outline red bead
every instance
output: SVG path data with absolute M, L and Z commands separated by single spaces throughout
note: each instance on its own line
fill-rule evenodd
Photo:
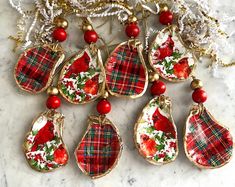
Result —
M 166 91 L 166 86 L 164 82 L 160 81 L 157 81 L 153 82 L 153 83 L 150 89 L 152 95 L 158 95 L 158 96 L 162 94 Z
M 47 100 L 46 105 L 48 109 L 56 109 L 60 107 L 61 103 L 60 98 L 59 97 L 55 95 L 50 95 L 52 96 L 49 96 Z
M 53 31 L 52 35 L 54 39 L 60 42 L 62 42 L 66 40 L 67 36 L 67 34 L 64 28 L 57 28 Z
M 173 20 L 173 16 L 172 12 L 168 11 L 164 11 L 160 13 L 159 18 L 159 22 L 164 25 L 172 24 Z
M 199 103 L 204 103 L 207 99 L 207 94 L 203 89 L 199 88 L 195 90 L 194 91 L 192 95 L 192 98 L 194 102 Z
M 102 114 L 106 114 L 110 112 L 111 110 L 111 105 L 109 101 L 105 99 L 100 100 L 97 104 L 97 108 L 96 106 L 98 113 Z
M 89 43 L 87 44 L 96 43 L 98 39 L 98 37 L 97 33 L 93 30 L 87 30 L 86 32 L 85 30 L 84 37 L 85 42 Z
M 133 23 L 131 23 L 127 25 L 125 31 L 127 36 L 131 38 L 135 38 L 139 35 L 140 31 L 140 30 L 137 24 Z

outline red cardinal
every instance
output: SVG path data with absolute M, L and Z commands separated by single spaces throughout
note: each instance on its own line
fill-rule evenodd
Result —
M 56 149 L 54 153 L 54 161 L 59 164 L 63 165 L 67 163 L 68 159 L 68 155 L 66 150 L 63 146 L 62 144 L 61 146 Z
M 98 91 L 99 85 L 98 81 L 99 75 L 94 76 L 92 79 L 91 79 L 86 82 L 83 89 L 84 89 L 84 91 L 88 94 L 96 95 Z
M 188 78 L 189 74 L 191 73 L 191 69 L 188 64 L 188 58 L 186 57 L 187 58 L 182 58 L 179 62 L 175 64 L 173 68 L 174 70 L 174 74 L 179 78 L 186 78 L 184 79 Z
M 70 78 L 72 74 L 75 74 L 76 75 L 81 72 L 86 72 L 89 68 L 89 66 L 90 58 L 86 52 L 84 52 L 84 54 L 79 58 L 73 62 L 71 66 L 70 66 L 68 71 L 65 75 L 64 78 Z
M 162 60 L 166 58 L 167 57 L 172 55 L 174 46 L 174 42 L 171 37 L 170 35 L 167 40 L 163 43 L 161 47 L 158 48 L 155 54 L 155 56 L 156 56 L 158 60 Z
M 154 156 L 157 150 L 156 146 L 156 142 L 152 139 L 150 139 L 147 135 L 143 134 L 142 136 L 141 134 L 141 152 L 146 156 L 150 156 L 150 157 Z
M 36 135 L 34 139 L 34 144 L 32 148 L 32 151 L 36 151 L 38 146 L 38 145 L 42 145 L 49 141 L 53 140 L 54 136 L 54 126 L 52 122 L 51 121 L 47 121 L 47 122 L 44 127 L 41 128 Z
M 175 137 L 175 131 L 174 127 L 170 121 L 164 116 L 159 112 L 159 108 L 157 108 L 152 117 L 154 124 L 155 129 L 159 131 L 162 131 L 168 135 Z

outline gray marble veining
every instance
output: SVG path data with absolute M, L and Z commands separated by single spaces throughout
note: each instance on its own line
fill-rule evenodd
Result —
M 86 128 L 86 119 L 88 114 L 95 113 L 95 103 L 89 104 L 85 106 L 74 106 L 63 101 L 61 109 L 66 117 L 65 121 L 64 140 L 70 151 L 71 159 L 66 167 L 52 173 L 44 174 L 33 171 L 28 165 L 23 155 L 21 147 L 25 134 L 29 129 L 32 120 L 39 113 L 45 110 L 45 104 L 46 94 L 32 95 L 20 92 L 14 81 L 12 72 L 18 56 L 10 50 L 13 48 L 13 42 L 7 39 L 10 34 L 14 34 L 16 29 L 15 24 L 17 17 L 17 13 L 11 8 L 6 0 L 0 2 L 0 26 L 1 30 L 0 39 L 0 125 L 0 187 L 18 187 L 33 186 L 48 187 L 61 186 L 70 187 L 74 186 L 79 187 L 108 187 L 112 186 L 119 187 L 127 187 L 131 186 L 140 187 L 149 186 L 166 187 L 170 186 L 179 187 L 187 186 L 194 187 L 213 187 L 218 186 L 235 187 L 234 175 L 235 169 L 235 159 L 225 166 L 219 169 L 211 170 L 201 170 L 192 165 L 185 156 L 182 144 L 182 132 L 187 114 L 192 103 L 191 98 L 191 92 L 189 88 L 189 82 L 175 84 L 167 83 L 167 93 L 172 99 L 174 107 L 173 112 L 178 131 L 178 136 L 180 144 L 179 151 L 179 155 L 175 162 L 164 166 L 154 166 L 149 164 L 138 154 L 133 142 L 133 127 L 139 113 L 147 101 L 152 97 L 147 93 L 141 98 L 133 100 L 114 98 L 110 99 L 113 109 L 108 116 L 118 127 L 124 143 L 124 150 L 121 158 L 116 168 L 108 175 L 102 178 L 96 180 L 92 180 L 81 173 L 75 162 L 73 152 L 77 144 L 80 140 Z M 229 128 L 234 136 L 235 134 L 235 67 L 219 71 L 224 78 L 214 78 L 206 67 L 205 63 L 198 64 L 197 75 L 204 82 L 205 88 L 209 96 L 206 106 L 215 117 Z M 235 6 L 234 1 L 230 0 L 219 1 L 217 0 L 212 2 L 219 13 L 226 13 L 229 15 L 235 15 Z M 74 31 L 70 33 L 71 41 L 76 41 L 80 42 L 79 35 Z M 229 25 L 230 30 L 235 28 L 235 22 Z M 233 40 L 233 50 L 235 47 L 234 38 Z M 234 58 L 235 52 L 230 56 Z

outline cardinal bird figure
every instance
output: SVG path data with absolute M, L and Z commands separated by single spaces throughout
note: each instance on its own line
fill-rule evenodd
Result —
M 47 122 L 44 127 L 41 128 L 36 135 L 34 139 L 34 143 L 32 149 L 32 151 L 36 151 L 38 148 L 38 146 L 45 144 L 45 143 L 54 139 L 54 125 L 51 121 L 47 121 Z
M 31 167 L 36 170 L 42 172 L 48 172 L 60 167 L 66 165 L 69 157 L 68 152 L 64 143 L 63 144 L 62 135 L 63 119 L 63 115 L 55 111 L 50 110 L 41 114 L 34 122 L 30 132 L 27 135 L 24 144 L 24 150 L 26 158 Z
M 157 50 L 155 54 L 155 56 L 156 56 L 158 60 L 162 60 L 166 58 L 167 57 L 172 56 L 174 45 L 174 41 L 172 40 L 172 36 L 168 36 L 167 40 L 163 43 L 161 47 L 158 49 Z
M 176 134 L 175 136 L 175 130 L 173 125 L 171 121 L 160 113 L 159 108 L 157 108 L 152 116 L 152 119 L 154 123 L 154 128 L 159 131 L 162 131 L 167 135 L 171 137 L 175 138 Z
M 76 75 L 79 73 L 84 72 L 86 72 L 89 68 L 89 63 L 91 59 L 90 58 L 89 56 L 85 51 L 82 56 L 74 61 L 72 65 L 70 66 L 69 71 L 65 74 L 64 78 L 70 78 L 73 74 Z

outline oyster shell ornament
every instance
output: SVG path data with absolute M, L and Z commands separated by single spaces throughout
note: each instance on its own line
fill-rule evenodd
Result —
M 38 46 L 30 48 L 25 51 L 21 54 L 17 63 L 15 67 L 14 74 L 15 79 L 18 86 L 23 90 L 34 94 L 42 92 L 46 90 L 50 85 L 56 69 L 62 62 L 63 61 L 65 56 L 61 50 L 55 50 L 54 48 L 53 50 L 51 46 L 44 45 L 46 46 Z
M 229 162 L 232 156 L 233 148 L 233 138 L 231 134 L 228 129 L 221 125 L 216 120 L 205 107 L 203 104 L 206 100 L 207 96 L 206 92 L 202 88 L 202 82 L 194 77 L 191 83 L 191 87 L 194 91 L 192 95 L 193 101 L 199 104 L 197 105 L 193 105 L 186 122 L 185 130 L 184 135 L 184 147 L 186 156 L 188 157 L 190 161 L 200 168 L 216 168 L 221 167 Z
M 105 67 L 106 77 L 106 85 L 108 90 L 111 95 L 135 98 L 142 96 L 145 92 L 147 88 L 148 82 L 147 77 L 148 79 L 148 74 L 147 70 L 142 53 L 143 49 L 142 44 L 136 38 L 135 40 L 131 40 L 122 43 L 118 45 L 110 55 L 107 60 Z
M 68 101 L 74 104 L 82 104 L 90 102 L 95 100 L 101 95 L 104 90 L 105 84 L 105 75 L 102 61 L 101 57 L 100 50 L 95 47 L 92 48 L 89 46 L 82 51 L 76 54 L 69 59 L 65 64 L 61 72 L 60 78 L 58 84 L 59 89 L 62 96 Z
M 82 139 L 78 145 L 74 153 L 76 158 L 77 164 L 83 173 L 89 176 L 94 179 L 104 176 L 110 172 L 116 165 L 121 155 L 122 149 L 122 141 L 119 135 L 117 128 L 113 125 L 111 121 L 102 115 L 97 116 L 89 116 L 88 121 L 88 127 Z
M 135 144 L 141 156 L 142 156 L 150 163 L 156 165 L 160 165 L 169 163 L 175 160 L 178 154 L 178 147 L 177 132 L 176 127 L 174 123 L 171 110 L 172 106 L 171 102 L 169 98 L 163 95 L 153 98 L 144 108 L 135 125 L 134 134 L 134 138 Z
M 23 146 L 26 159 L 31 167 L 35 170 L 41 172 L 49 172 L 66 165 L 69 159 L 69 155 L 66 147 L 63 141 L 62 136 L 64 117 L 61 113 L 57 112 L 54 110 L 48 110 L 39 115 L 34 121 L 29 133 L 27 133 Z
M 184 147 L 186 155 L 192 163 L 201 168 L 216 168 L 221 167 L 229 162 L 232 156 L 233 146 L 233 138 L 229 130 L 218 123 L 205 107 L 206 106 L 202 105 L 197 105 L 193 106 L 187 119 L 184 137 Z
M 176 82 L 183 81 L 189 78 L 192 73 L 194 69 L 196 64 L 194 56 L 189 49 L 187 49 L 183 43 L 179 34 L 178 33 L 178 28 L 175 26 L 170 26 L 158 32 L 155 38 L 150 47 L 148 58 L 149 58 L 149 62 L 153 69 L 163 78 L 169 81 Z

